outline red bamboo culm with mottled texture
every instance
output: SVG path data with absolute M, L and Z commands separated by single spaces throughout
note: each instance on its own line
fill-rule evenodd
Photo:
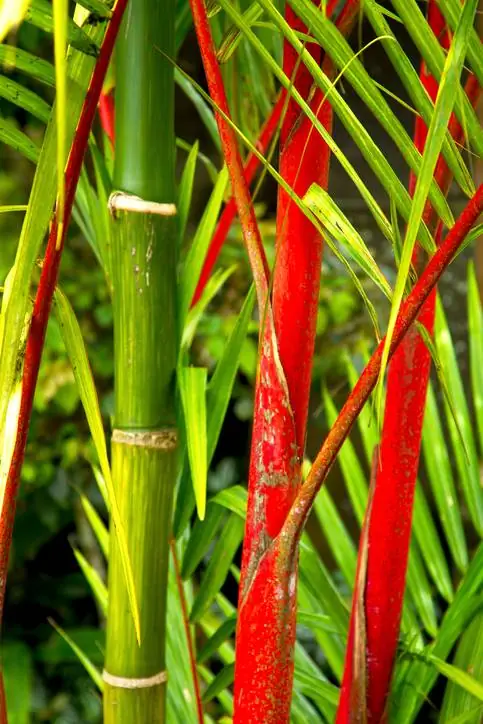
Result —
M 357 721 L 355 712 L 363 712 L 368 722 L 380 722 L 387 718 L 388 697 L 399 632 L 408 559 L 415 486 L 418 470 L 425 405 L 431 364 L 430 353 L 416 328 L 411 328 L 389 364 L 385 413 L 370 515 L 366 516 L 367 536 L 360 539 L 359 556 L 368 557 L 363 590 L 355 586 L 344 674 L 337 719 L 339 724 Z M 444 20 L 435 2 L 429 1 L 427 21 L 445 49 L 450 45 Z M 432 335 L 434 323 L 436 293 L 434 289 L 420 311 L 418 321 Z M 448 192 L 452 174 L 441 156 L 435 171 L 435 178 L 443 191 Z M 420 76 L 423 84 L 434 102 L 439 86 L 422 63 Z M 423 152 L 428 129 L 419 116 L 415 128 L 415 146 Z M 429 203 L 424 212 L 424 221 L 435 230 L 435 240 L 439 244 L 443 227 L 435 219 Z M 474 77 L 470 77 L 466 87 L 470 99 L 474 104 L 479 93 L 479 87 Z M 453 115 L 449 129 L 456 141 L 462 140 L 462 129 Z M 365 630 L 361 635 L 357 612 L 362 600 Z M 421 267 L 422 251 L 417 246 L 412 260 L 416 268 Z M 414 194 L 416 179 L 411 173 L 409 193 Z M 356 641 L 364 641 L 365 651 L 357 651 Z M 363 681 L 365 701 L 361 701 Z M 360 702 L 357 711 L 353 702 Z
M 304 448 L 316 325 L 322 254 L 322 237 L 284 191 L 280 191 L 278 200 L 276 258 L 273 276 L 273 312 L 279 359 L 274 360 L 270 349 L 261 347 L 256 391 L 249 476 L 247 516 L 242 561 L 237 630 L 235 674 L 235 722 L 288 722 L 290 714 L 296 617 L 298 547 L 271 545 L 278 535 L 300 487 L 300 465 Z M 326 189 L 328 180 L 329 150 L 295 101 L 290 99 L 282 122 L 280 144 L 280 173 L 297 195 L 302 196 L 314 181 Z M 332 110 L 319 91 L 313 92 L 313 79 L 291 46 L 286 44 L 284 50 L 284 71 L 302 97 L 309 101 L 313 111 L 328 130 L 332 127 Z M 273 405 L 272 382 L 274 361 L 282 369 L 284 392 L 292 414 L 288 415 Z M 291 27 L 300 32 L 307 31 L 288 6 L 285 14 Z M 322 60 L 321 47 L 310 44 L 306 47 L 318 63 Z M 330 2 L 327 13 L 332 14 L 340 3 Z M 354 7 L 357 3 L 347 2 L 345 8 Z M 326 73 L 331 70 L 327 61 Z

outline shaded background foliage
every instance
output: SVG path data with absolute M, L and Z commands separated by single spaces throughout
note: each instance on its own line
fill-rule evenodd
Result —
M 101 705 L 99 696 L 68 645 L 59 638 L 48 622 L 49 617 L 61 623 L 94 663 L 102 665 L 102 618 L 73 555 L 71 544 L 77 542 L 90 562 L 102 571 L 104 564 L 79 502 L 78 491 L 84 491 L 100 510 L 103 504 L 94 481 L 91 463 L 95 458 L 71 370 L 56 322 L 50 321 L 31 428 L 15 527 L 4 627 L 9 634 L 4 646 L 8 688 L 14 677 L 18 697 L 19 682 L 25 682 L 25 697 L 31 696 L 34 722 L 96 722 L 101 720 Z M 343 358 L 347 350 L 356 356 L 373 332 L 365 309 L 344 269 L 327 250 L 325 257 L 319 307 L 313 390 L 309 428 L 308 455 L 315 453 L 328 426 L 321 399 L 321 381 L 343 399 L 347 386 Z M 77 314 L 87 345 L 106 423 L 112 411 L 113 368 L 112 311 L 105 279 L 92 251 L 74 224 L 62 262 L 61 283 Z M 228 415 L 208 480 L 211 493 L 246 479 L 256 355 L 256 324 L 246 341 Z M 239 229 L 235 223 L 220 260 L 222 266 L 238 265 L 199 326 L 193 353 L 200 363 L 213 369 L 247 292 L 250 280 Z M 393 279 L 390 250 L 385 250 L 377 230 L 356 198 L 347 196 L 347 182 L 335 163 L 330 178 L 330 191 L 341 205 Z M 463 369 L 466 365 L 465 268 L 469 252 L 458 259 L 441 285 Z M 270 78 L 260 78 L 260 92 L 256 98 L 243 92 L 249 79 L 228 68 L 226 82 L 240 85 L 230 90 L 240 99 L 234 115 L 240 126 L 253 136 L 276 91 Z M 25 204 L 34 172 L 30 163 L 2 145 L 0 149 L 0 204 Z M 177 134 L 189 143 L 199 139 L 201 150 L 218 164 L 218 153 L 186 95 L 177 90 Z M 257 211 L 271 261 L 275 228 L 276 186 L 266 178 L 257 199 Z M 3 280 L 12 262 L 21 224 L 21 215 L 0 214 L 0 276 Z M 350 89 L 344 88 L 349 101 L 370 129 L 403 180 L 408 176 L 403 160 Z M 376 44 L 363 55 L 372 76 L 389 86 L 394 93 L 402 91 L 390 70 L 386 57 Z M 23 24 L 16 39 L 18 46 L 51 58 L 51 43 L 39 30 Z M 24 112 L 1 100 L 0 113 L 9 117 L 34 139 L 40 140 L 42 131 Z M 193 37 L 189 34 L 182 48 L 178 62 L 191 75 L 204 82 Z M 334 135 L 370 187 L 374 178 L 338 123 Z M 192 217 L 193 229 L 208 197 L 210 181 L 207 172 L 199 165 Z M 334 469 L 328 486 L 347 517 L 338 477 L 340 473 Z M 414 116 L 394 102 L 393 106 L 411 134 Z M 21 80 L 51 101 L 52 93 L 31 80 Z M 372 37 L 365 26 L 359 40 L 356 33 L 352 44 L 365 43 Z M 321 540 L 324 558 L 333 570 L 336 566 Z M 400 36 L 408 52 L 418 55 L 404 35 Z M 179 150 L 180 168 L 186 155 Z M 453 198 L 456 210 L 463 199 Z

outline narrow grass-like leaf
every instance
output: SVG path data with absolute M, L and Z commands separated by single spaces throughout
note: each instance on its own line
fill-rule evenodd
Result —
M 98 398 L 81 331 L 77 320 L 70 304 L 63 293 L 57 288 L 54 297 L 54 306 L 67 353 L 71 362 L 81 401 L 83 405 L 109 496 L 110 509 L 118 541 L 122 563 L 135 630 L 138 640 L 140 640 L 140 621 L 133 574 L 128 551 L 126 537 L 115 495 L 107 453 L 107 449 Z
M 298 690 L 303 693 L 319 705 L 321 699 L 329 701 L 332 705 L 337 705 L 340 693 L 339 688 L 328 682 L 322 680 L 318 677 L 299 671 L 295 671 L 295 679 Z
M 423 168 L 420 156 L 405 128 L 394 113 L 359 59 L 354 53 L 347 41 L 330 20 L 317 11 L 316 6 L 303 0 L 292 0 L 292 6 L 299 16 L 310 28 L 315 37 L 340 69 L 344 68 L 344 76 L 367 106 L 394 142 L 410 167 L 417 176 L 421 175 Z M 428 191 L 435 209 L 447 226 L 452 226 L 452 214 L 441 191 L 430 175 Z M 335 93 L 331 90 L 329 97 L 336 113 Z M 286 29 L 284 30 L 284 24 L 279 22 L 279 27 L 287 38 L 292 42 Z M 261 4 L 267 9 L 270 0 L 260 0 Z M 352 137 L 357 142 L 362 133 L 360 127 L 357 135 Z M 320 71 L 314 78 L 316 83 L 322 74 Z M 275 15 L 272 9 L 270 13 L 274 20 Z M 386 37 L 386 42 L 391 42 L 390 37 Z M 445 126 L 441 131 L 444 138 Z M 379 156 L 381 149 L 377 149 Z M 367 136 L 366 128 L 364 132 Z
M 203 520 L 205 516 L 206 504 L 206 496 L 208 465 L 207 454 L 207 425 L 206 404 L 207 368 L 185 367 L 180 367 L 178 371 L 178 384 L 180 392 L 185 420 L 188 455 L 199 519 Z
M 428 128 L 430 123 L 434 107 L 410 59 L 399 43 L 384 17 L 383 8 L 374 0 L 364 0 L 363 9 L 375 32 L 380 36 L 391 36 L 389 41 L 386 37 L 382 37 L 381 41 L 393 66 L 416 109 L 420 113 Z M 454 175 L 456 181 L 465 193 L 470 197 L 474 192 L 474 184 L 470 173 L 454 141 L 447 131 L 442 148 L 442 153 Z
M 430 383 L 428 389 L 425 416 L 423 426 L 422 445 L 425 465 L 438 513 L 446 539 L 454 561 L 460 571 L 465 571 L 468 564 L 468 553 L 460 510 L 460 506 L 454 482 L 454 477 L 448 457 L 447 447 L 443 432 L 433 387 Z
M 78 564 L 90 587 L 96 601 L 104 615 L 107 615 L 108 597 L 107 587 L 93 566 L 89 563 L 85 557 L 77 548 L 73 547 L 73 551 Z
M 468 313 L 470 364 L 470 368 L 472 387 L 472 397 L 476 418 L 480 448 L 480 455 L 483 456 L 483 339 L 483 313 L 480 296 L 473 263 L 468 264 Z
M 211 555 L 207 568 L 201 580 L 199 589 L 190 613 L 190 620 L 194 622 L 198 621 L 222 587 L 228 574 L 231 564 L 243 538 L 244 522 L 238 515 L 231 515 L 223 531 L 223 535 L 217 542 L 214 550 Z
M 80 498 L 83 510 L 92 528 L 98 543 L 107 561 L 109 558 L 109 532 L 106 526 L 96 510 L 89 500 L 85 495 L 81 494 Z
M 52 6 L 45 0 L 33 0 L 25 15 L 25 21 L 48 33 L 53 35 L 55 24 L 52 12 Z M 88 55 L 96 57 L 99 49 L 97 43 L 90 39 L 86 32 L 77 25 L 69 18 L 67 22 L 67 35 L 68 43 L 73 47 Z
M 231 686 L 234 680 L 234 664 L 227 665 L 219 672 L 203 694 L 203 702 L 208 702 L 219 695 L 223 690 Z
M 189 310 L 206 254 L 215 229 L 218 216 L 223 201 L 228 179 L 226 166 L 219 174 L 216 184 L 199 225 L 189 251 L 182 267 L 180 297 L 180 322 L 183 329 L 186 316 Z
M 208 640 L 198 654 L 197 660 L 200 663 L 204 662 L 212 656 L 216 654 L 221 644 L 231 637 L 234 634 L 236 626 L 236 617 L 234 616 L 227 619 Z
M 437 670 L 451 681 L 458 685 L 474 697 L 483 703 L 483 684 L 475 678 L 463 670 L 440 659 L 431 655 L 430 660 Z
M 108 19 L 112 14 L 112 13 L 107 3 L 106 3 L 101 0 L 77 0 L 77 3 L 87 10 L 88 10 L 95 16 L 93 17 Z
M 483 492 L 480 481 L 480 474 L 475 435 L 469 412 L 463 385 L 457 362 L 453 344 L 439 296 L 437 301 L 434 339 L 447 383 L 452 393 L 452 397 L 457 423 L 453 420 L 453 414 L 445 398 L 444 404 L 449 432 L 461 484 L 472 522 L 479 534 L 483 536 Z
M 4 206 L 0 206 L 0 214 L 2 213 L 19 212 L 25 212 L 28 206 L 24 205 L 6 205 Z
M 314 511 L 325 538 L 336 561 L 340 570 L 344 576 L 350 588 L 353 584 L 355 576 L 357 558 L 355 546 L 344 523 L 341 518 L 327 488 L 325 486 L 320 492 L 316 499 L 314 506 Z M 310 465 L 304 465 L 304 478 L 310 469 Z
M 18 641 L 3 641 L 2 646 L 2 671 L 7 702 L 8 724 L 30 724 L 31 720 L 32 699 L 34 692 L 34 675 L 32 656 L 32 651 L 25 643 Z
M 479 612 L 462 636 L 457 648 L 454 664 L 465 672 L 471 672 L 476 681 L 483 681 L 483 613 Z M 478 703 L 474 696 L 463 688 L 459 686 L 457 682 L 449 681 L 446 687 L 440 720 L 441 724 L 448 724 L 458 720 L 458 715 L 466 714 L 466 724 L 480 724 L 483 708 L 483 703 Z
M 320 69 L 311 56 L 305 52 L 302 44 L 268 0 L 260 0 L 269 14 L 275 13 L 277 26 L 281 28 L 296 50 L 304 55 L 307 66 L 313 75 L 315 80 L 327 95 L 334 110 L 346 127 L 352 138 L 357 142 L 367 161 L 390 196 L 394 196 L 403 218 L 408 219 L 410 214 L 411 202 L 408 192 L 367 131 L 324 73 Z M 359 175 L 311 109 L 294 87 L 290 79 L 283 72 L 253 31 L 243 23 L 243 18 L 227 0 L 219 1 L 228 14 L 243 31 L 246 38 L 255 48 L 288 92 L 312 123 L 316 131 L 320 133 L 332 153 L 339 161 L 353 182 L 367 205 L 377 224 L 386 238 L 393 242 L 391 225 Z M 426 227 L 422 225 L 420 229 L 420 240 L 428 249 L 433 248 L 434 243 Z
M 451 602 L 454 594 L 449 567 L 441 543 L 425 494 L 419 480 L 416 484 L 413 517 L 413 531 L 422 557 L 433 582 L 445 600 Z
M 17 364 L 17 358 L 20 352 L 22 330 L 29 303 L 31 277 L 51 219 L 56 193 L 56 129 L 55 114 L 51 115 L 39 158 L 35 147 L 29 140 L 25 149 L 25 138 L 15 129 L 13 133 L 9 133 L 9 127 L 0 119 L 0 139 L 3 132 L 7 129 L 7 141 L 19 142 L 20 150 L 26 151 L 38 164 L 17 250 L 15 263 L 13 270 L 14 277 L 12 286 L 14 290 L 7 303 L 4 296 L 0 318 L 0 342 L 2 363 L 0 367 L 0 429 L 5 423 L 6 412 L 15 379 Z M 68 141 L 72 141 L 84 100 L 94 63 L 93 58 L 73 50 L 69 55 L 69 84 L 67 109 Z M 98 41 L 102 36 L 103 28 L 96 25 L 89 28 L 89 33 Z
M 419 52 L 426 63 L 430 72 L 439 83 L 441 78 L 445 62 L 445 54 L 438 40 L 433 33 L 416 0 L 391 0 L 401 19 L 404 24 L 405 30 L 409 33 Z M 465 93 L 456 91 L 455 96 L 455 113 L 462 126 L 468 130 L 467 137 L 471 147 L 476 151 L 479 156 L 483 155 L 483 130 L 474 110 Z
M 468 0 L 463 7 L 458 25 L 444 67 L 424 150 L 422 163 L 417 180 L 400 263 L 398 270 L 384 348 L 381 361 L 381 368 L 377 396 L 377 406 L 380 413 L 382 411 L 383 391 L 383 382 L 388 361 L 389 349 L 398 315 L 404 294 L 410 270 L 412 257 L 424 209 L 433 179 L 433 174 L 441 149 L 445 133 L 455 101 L 455 89 L 458 85 L 465 57 L 468 40 L 474 19 L 478 0 Z
M 66 632 L 51 619 L 49 619 L 50 624 L 69 646 L 75 654 L 101 693 L 104 687 L 102 676 L 100 672 L 79 647 L 70 637 Z
M 184 580 L 189 579 L 193 574 L 201 561 L 208 551 L 211 544 L 215 538 L 222 521 L 225 516 L 225 512 L 220 505 L 209 503 L 207 507 L 206 518 L 203 522 L 197 520 L 194 525 L 184 554 L 181 573 Z
M 0 118 L 0 141 L 17 151 L 35 164 L 39 161 L 40 148 L 25 134 L 17 129 L 13 122 L 8 119 Z
M 220 140 L 216 122 L 212 110 L 197 90 L 187 79 L 185 75 L 181 73 L 179 69 L 175 67 L 175 80 L 177 84 L 193 105 L 200 117 L 216 149 L 221 151 Z
M 68 11 L 67 0 L 53 0 L 54 45 L 56 87 L 56 101 L 55 108 L 57 124 L 57 192 L 56 211 L 58 227 L 58 233 L 57 248 L 63 235 L 65 196 L 65 168 L 67 157 L 67 135 L 66 112 L 67 86 L 67 66 L 66 62 L 67 42 L 67 29 Z
M 50 112 L 50 107 L 42 98 L 35 93 L 27 89 L 20 84 L 0 74 L 0 96 L 30 113 L 37 118 L 45 123 L 49 120 Z
M 483 52 L 481 40 L 478 36 L 476 29 L 472 29 L 469 39 L 467 53 L 467 58 L 472 69 L 479 81 L 480 85 L 483 85 Z M 461 10 L 461 6 L 459 0 L 438 0 L 438 4 L 444 15 L 451 29 L 455 30 L 457 26 Z
M 190 150 L 183 170 L 178 193 L 178 227 L 180 246 L 184 239 L 192 197 L 194 178 L 195 174 L 199 148 L 197 141 Z
M 208 281 L 199 300 L 194 307 L 191 308 L 187 316 L 183 332 L 181 344 L 182 348 L 187 349 L 191 346 L 198 324 L 206 309 L 212 300 L 218 293 L 237 268 L 236 263 L 227 269 L 218 269 Z
M 304 196 L 303 201 L 319 220 L 323 226 L 337 241 L 343 248 L 347 249 L 352 259 L 368 276 L 379 289 L 390 299 L 392 294 L 391 288 L 387 280 L 371 254 L 362 238 L 328 193 L 317 184 L 313 184 Z

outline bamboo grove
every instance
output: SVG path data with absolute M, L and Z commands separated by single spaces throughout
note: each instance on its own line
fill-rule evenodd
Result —
M 473 263 L 467 263 L 470 382 L 463 382 L 438 290 L 439 281 L 457 255 L 470 253 L 481 231 L 483 187 L 475 182 L 483 141 L 478 109 L 483 81 L 483 49 L 478 33 L 479 1 L 273 0 L 80 0 L 72 18 L 64 0 L 5 1 L 0 9 L 0 96 L 46 123 L 41 146 L 7 119 L 0 117 L 0 140 L 36 165 L 28 205 L 0 210 L 24 215 L 14 263 L 5 280 L 0 318 L 0 617 L 7 594 L 16 507 L 48 323 L 59 327 L 96 452 L 92 470 L 106 509 L 99 513 L 83 494 L 82 507 L 109 571 L 106 581 L 79 549 L 73 550 L 98 607 L 104 661 L 99 669 L 54 621 L 55 630 L 71 645 L 103 698 L 103 720 L 110 724 L 227 722 L 248 723 L 480 721 L 483 704 L 483 488 L 483 315 Z M 319 392 L 329 425 L 312 462 L 307 457 L 325 254 L 333 255 L 361 297 L 374 342 L 357 363 L 346 354 L 347 397 L 339 412 L 326 386 Z M 72 217 L 100 266 L 112 308 L 114 348 L 114 400 L 111 420 L 103 419 L 82 327 L 62 287 L 61 262 Z M 216 493 L 208 486 L 209 473 L 241 368 L 244 345 L 255 327 L 257 350 L 247 487 L 240 480 Z M 223 264 L 223 253 L 235 233 L 251 282 L 212 370 L 199 363 L 195 340 L 234 269 Z M 392 249 L 394 274 L 379 262 L 332 189 L 335 168 L 355 190 L 382 242 Z M 175 99 L 183 92 L 193 105 L 214 149 L 212 157 L 177 136 Z M 16 29 L 26 22 L 53 37 L 53 63 L 16 46 Z M 277 184 L 273 250 L 268 243 L 256 199 L 266 176 Z M 401 97 L 392 93 L 366 70 L 365 52 L 376 43 L 384 54 L 384 71 L 398 79 Z M 356 534 L 325 485 L 330 471 L 339 465 Z M 373 135 L 367 117 L 383 131 L 408 170 L 405 182 Z M 183 48 L 193 41 L 205 76 L 197 83 L 178 61 Z M 195 226 L 192 212 L 201 166 L 210 178 L 210 196 Z M 12 721 L 14 690 L 1 684 L 1 722 Z M 53 105 L 21 83 L 23 76 L 56 90 Z M 323 560 L 314 530 L 319 529 L 335 562 L 336 575 Z M 369 287 L 384 297 L 384 322 L 372 302 Z M 412 113 L 413 139 L 399 116 L 400 109 Z M 343 128 L 355 153 L 345 153 L 337 129 Z M 451 189 L 465 199 L 456 213 L 449 201 Z M 403 34 L 417 52 L 417 63 L 400 41 Z M 351 105 L 355 96 L 365 109 L 361 116 Z M 364 27 L 373 38 L 363 46 Z

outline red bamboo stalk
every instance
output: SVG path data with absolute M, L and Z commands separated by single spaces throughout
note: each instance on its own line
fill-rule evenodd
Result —
M 254 424 L 249 475 L 247 517 L 242 562 L 237 629 L 235 673 L 235 722 L 262 722 L 282 724 L 289 721 L 293 674 L 293 656 L 296 620 L 297 553 L 287 550 L 269 549 L 270 543 L 277 536 L 300 487 L 300 464 L 304 446 L 314 344 L 322 252 L 322 238 L 285 192 L 280 190 L 277 213 L 277 252 L 273 288 L 274 320 L 286 394 L 293 416 L 282 415 L 273 402 L 272 350 L 263 346 L 260 351 L 258 383 L 255 394 Z M 294 100 L 289 99 L 281 131 L 280 172 L 298 195 L 302 196 L 314 181 L 327 187 L 329 153 L 326 145 Z M 331 125 L 332 115 L 330 106 L 318 90 L 312 95 L 313 79 L 290 45 L 286 44 L 284 52 L 284 72 L 328 129 Z M 302 32 L 307 31 L 288 6 L 286 16 L 291 27 Z M 317 61 L 321 62 L 321 48 L 309 43 L 308 49 Z M 336 4 L 332 2 L 327 12 L 332 13 Z M 326 73 L 331 71 L 328 59 Z M 357 5 L 350 1 L 345 7 Z
M 366 540 L 360 539 L 359 556 L 367 557 L 367 576 L 365 589 L 354 596 L 344 674 L 337 718 L 340 724 L 353 721 L 354 711 L 352 704 L 356 692 L 360 690 L 361 666 L 367 679 L 365 711 L 368 722 L 384 721 L 401 619 L 410 541 L 414 497 L 419 461 L 426 396 L 431 365 L 430 353 L 417 330 L 413 327 L 405 337 L 389 365 L 385 414 L 370 517 L 367 522 Z M 443 17 L 435 3 L 431 0 L 428 7 L 428 19 L 433 32 L 445 48 L 449 47 L 450 40 Z M 359 597 L 364 601 L 364 618 L 366 649 L 363 660 L 354 647 L 358 625 L 356 613 Z M 418 320 L 432 335 L 434 323 L 436 294 L 435 288 L 421 309 Z M 441 155 L 435 170 L 435 179 L 443 191 L 447 192 L 453 176 Z M 420 76 L 423 84 L 434 102 L 439 85 L 422 62 Z M 428 130 L 423 120 L 417 117 L 414 138 L 416 147 L 423 152 Z M 461 127 L 453 115 L 449 129 L 456 142 L 464 137 Z M 428 203 L 423 218 L 429 226 L 434 225 L 434 211 Z M 415 268 L 421 264 L 422 250 L 416 247 L 413 257 Z M 436 243 L 441 241 L 442 225 L 437 222 L 435 233 Z M 409 188 L 413 196 L 416 184 L 416 177 L 411 173 Z M 470 78 L 467 87 L 475 97 L 475 78 Z
M 64 221 L 59 243 L 58 236 L 57 215 L 53 218 L 38 288 L 35 299 L 33 313 L 27 341 L 22 382 L 22 393 L 16 441 L 5 488 L 3 508 L 0 513 L 0 622 L 2 618 L 9 556 L 15 512 L 16 501 L 31 415 L 34 396 L 47 325 L 56 284 L 65 237 L 70 219 L 77 185 L 89 136 L 114 45 L 128 0 L 118 0 L 106 31 L 99 55 L 84 102 L 67 164 L 65 175 L 65 190 Z
M 192 305 L 196 304 L 201 296 L 212 271 L 236 214 L 236 205 L 234 199 L 230 199 L 223 211 L 208 251 L 192 301 Z M 261 153 L 265 153 L 273 139 L 280 122 L 281 115 L 286 104 L 286 93 L 283 88 L 281 93 L 261 131 L 256 146 Z M 358 10 L 359 0 L 346 0 L 346 4 L 336 19 L 338 7 L 338 0 L 331 0 L 327 10 L 328 16 L 333 16 L 337 26 L 341 33 L 348 34 L 352 28 L 355 16 Z M 251 185 L 260 165 L 260 158 L 251 153 L 248 157 L 245 167 L 245 176 L 249 185 Z M 318 90 L 318 95 L 313 104 L 313 108 L 319 108 L 322 96 Z
M 295 545 L 302 532 L 311 510 L 314 500 L 362 408 L 367 401 L 377 382 L 381 366 L 382 353 L 385 343 L 385 337 L 379 344 L 369 361 L 339 414 L 313 464 L 310 472 L 294 503 L 278 538 L 290 542 Z M 397 319 L 389 350 L 389 358 L 393 356 L 395 351 L 418 316 L 422 307 L 460 247 L 483 209 L 483 184 L 481 184 L 429 262 L 408 296 L 402 304 Z

